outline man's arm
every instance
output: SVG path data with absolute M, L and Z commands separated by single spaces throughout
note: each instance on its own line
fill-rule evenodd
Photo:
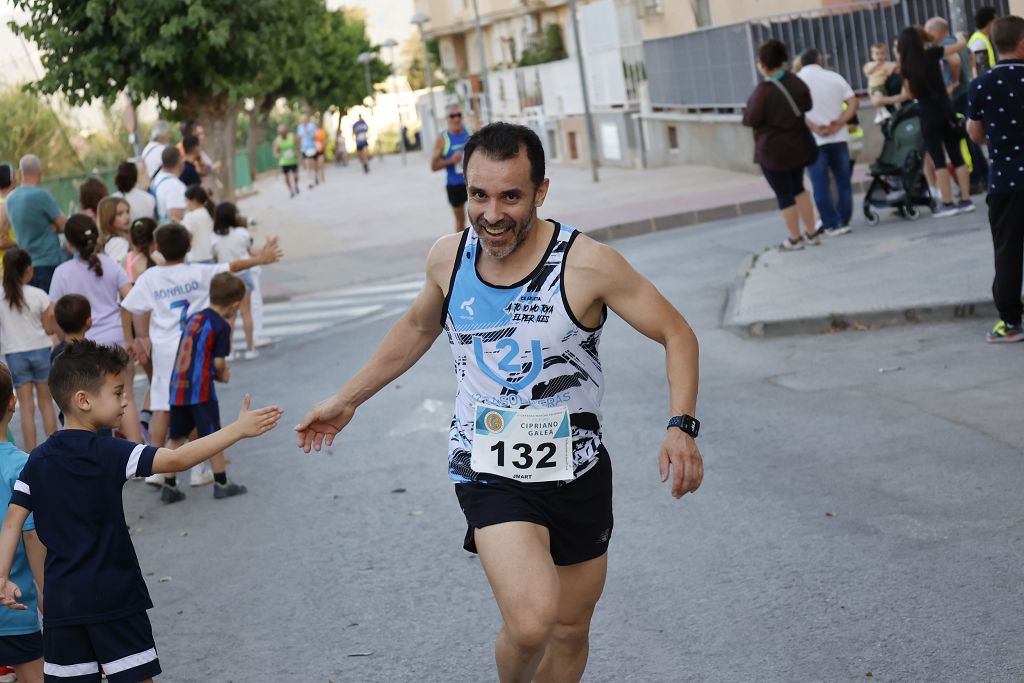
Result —
M 66 217 L 62 211 L 55 220 L 51 223 L 52 230 L 56 233 L 63 233 L 66 221 Z
M 414 365 L 431 346 L 442 330 L 440 321 L 445 298 L 442 286 L 449 281 L 461 237 L 456 234 L 439 239 L 432 248 L 427 260 L 427 278 L 416 299 L 410 308 L 392 327 L 369 360 L 336 394 L 313 407 L 296 427 L 298 446 L 308 453 L 312 449 L 320 451 L 325 442 L 329 446 L 333 444 L 334 437 L 346 426 L 359 406 Z
M 967 132 L 971 140 L 976 144 L 981 145 L 985 144 L 986 140 L 983 123 L 972 119 L 968 119 L 967 124 Z
M 180 222 L 184 219 L 185 209 L 183 208 L 168 208 L 168 215 L 169 219 L 175 222 Z
M 19 587 L 9 580 L 10 570 L 20 541 L 22 537 L 22 530 L 30 511 L 18 504 L 10 504 L 0 531 L 0 603 L 9 608 L 19 610 L 26 610 L 26 606 L 17 602 L 17 598 L 21 598 L 21 591 Z
M 435 143 L 431 159 L 431 170 L 436 171 L 440 170 L 448 166 L 453 165 L 453 160 L 457 157 L 462 158 L 459 154 L 453 155 L 452 159 L 446 160 L 442 159 L 442 155 L 444 147 L 444 142 L 443 135 L 439 135 Z
M 208 459 L 219 452 L 223 451 L 242 439 L 259 436 L 275 427 L 283 413 L 282 409 L 276 406 L 270 406 L 250 411 L 251 397 L 246 394 L 238 419 L 231 424 L 209 435 L 188 443 L 176 449 L 159 448 L 154 456 L 152 467 L 152 473 L 172 473 L 184 471 Z
M 615 249 L 581 236 L 576 242 L 577 253 L 570 252 L 567 268 L 575 270 L 579 267 L 580 279 L 593 284 L 598 301 L 602 301 L 640 333 L 665 347 L 670 399 L 668 417 L 687 414 L 695 417 L 699 374 L 699 353 L 697 339 L 686 320 L 661 294 L 649 280 L 639 273 Z M 700 487 L 703 476 L 702 458 L 693 438 L 676 428 L 667 430 L 659 455 L 661 476 L 664 482 L 672 474 L 671 495 L 678 498 Z
M 966 36 L 961 32 L 956 33 L 956 43 L 949 45 L 943 47 L 944 57 L 949 57 L 955 55 L 964 49 L 967 45 Z

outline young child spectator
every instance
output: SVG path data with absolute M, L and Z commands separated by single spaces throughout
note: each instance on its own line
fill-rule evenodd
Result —
M 99 345 L 87 340 L 73 343 L 55 360 L 50 376 L 56 400 L 66 417 L 66 428 L 53 435 L 30 455 L 16 483 L 0 536 L 0 601 L 10 609 L 26 610 L 23 591 L 10 571 L 27 517 L 33 512 L 39 539 L 47 549 L 43 646 L 47 670 L 55 667 L 57 680 L 100 680 L 100 666 L 111 682 L 148 680 L 161 672 L 147 611 L 153 607 L 124 518 L 122 495 L 123 483 L 137 475 L 184 470 L 245 438 L 258 436 L 275 427 L 283 412 L 275 406 L 250 411 L 250 398 L 246 396 L 237 421 L 218 432 L 173 451 L 97 435 L 98 429 L 117 428 L 125 407 L 124 372 L 129 357 L 121 347 Z
M 38 443 L 35 418 L 36 402 L 41 413 L 45 435 L 52 434 L 57 428 L 56 417 L 47 381 L 50 364 L 49 356 L 51 343 L 49 335 L 55 333 L 52 306 L 46 291 L 28 284 L 33 275 L 32 259 L 28 252 L 19 248 L 11 248 L 3 256 L 3 295 L 0 305 L 0 328 L 3 332 L 3 341 L 7 364 L 11 372 L 18 400 L 21 406 L 20 417 L 23 444 L 26 451 L 31 451 Z
M 231 349 L 231 330 L 226 320 L 234 318 L 246 292 L 242 279 L 231 273 L 223 272 L 214 276 L 210 283 L 210 306 L 189 317 L 185 324 L 171 378 L 170 391 L 170 408 L 169 447 L 173 449 L 182 446 L 194 429 L 200 438 L 220 430 L 220 416 L 214 381 L 226 383 L 230 380 L 230 371 L 226 361 Z M 219 451 L 211 460 L 214 479 L 214 498 L 220 499 L 247 493 L 246 487 L 227 480 L 224 453 Z M 176 475 L 170 474 L 165 477 L 161 498 L 166 504 L 185 499 L 185 493 L 177 487 Z
M 201 163 L 199 153 L 199 140 L 197 136 L 193 135 L 186 135 L 182 141 L 182 148 L 184 160 L 183 169 L 178 177 L 186 187 L 201 184 L 201 178 L 196 165 Z
M 171 223 L 156 230 L 156 242 L 166 264 L 145 270 L 121 305 L 133 314 L 133 322 L 136 332 L 135 356 L 140 362 L 152 357 L 153 370 L 150 388 L 150 407 L 154 414 L 150 427 L 153 444 L 163 445 L 167 436 L 169 415 L 170 381 L 184 324 L 190 312 L 206 309 L 209 304 L 209 285 L 212 278 L 220 272 L 241 271 L 256 265 L 276 262 L 282 256 L 276 239 L 269 239 L 254 257 L 218 264 L 184 263 L 191 244 L 188 230 L 179 224 Z
M 120 302 L 131 289 L 132 285 L 126 273 L 110 256 L 97 252 L 98 229 L 93 221 L 83 214 L 76 214 L 68 219 L 65 228 L 67 247 L 73 258 L 60 265 L 55 271 L 49 294 L 50 299 L 55 305 L 64 295 L 75 293 L 84 295 L 90 303 L 92 323 L 88 338 L 99 343 L 116 344 L 126 349 L 133 347 L 134 338 L 130 313 L 121 308 Z M 125 437 L 134 441 L 141 441 L 140 421 L 131 380 L 135 371 L 134 363 L 130 360 L 126 378 L 126 391 L 128 406 L 123 425 Z
M 188 256 L 188 262 L 214 263 L 211 248 L 214 226 L 215 206 L 205 190 L 199 185 L 192 185 L 187 188 L 185 193 L 186 201 L 186 212 L 182 223 L 190 232 L 192 248 Z
M 214 225 L 214 234 L 211 247 L 215 260 L 219 263 L 227 263 L 237 259 L 250 257 L 253 238 L 235 204 L 228 202 L 222 202 L 216 206 Z M 254 288 L 253 272 L 247 271 L 239 274 L 245 285 L 246 293 L 240 308 L 246 345 L 244 356 L 246 360 L 258 357 L 258 352 L 255 347 L 255 340 L 252 310 L 252 292 Z M 228 320 L 233 330 L 235 325 L 235 316 Z
M 72 293 L 62 296 L 54 305 L 54 317 L 57 325 L 62 332 L 64 338 L 51 350 L 51 364 L 64 351 L 68 344 L 85 339 L 93 324 L 90 301 L 84 295 Z
M 154 219 L 147 217 L 133 221 L 129 232 L 131 249 L 125 259 L 125 268 L 130 280 L 134 283 L 145 270 L 163 262 L 162 256 L 156 251 L 155 232 L 158 226 Z
M 114 183 L 118 190 L 110 196 L 121 197 L 127 200 L 130 206 L 130 217 L 132 221 L 145 217 L 156 217 L 156 202 L 154 196 L 147 191 L 138 186 L 139 176 L 138 164 L 131 161 L 124 161 L 118 167 L 114 179 Z
M 131 220 L 130 215 L 130 206 L 127 200 L 117 197 L 106 197 L 99 202 L 96 222 L 99 227 L 99 246 L 103 253 L 110 257 L 117 263 L 119 268 L 124 269 L 127 255 L 130 250 L 129 233 Z
M 34 518 L 30 514 L 21 528 L 21 534 L 10 570 L 11 579 L 20 586 L 24 586 L 22 601 L 28 609 L 21 612 L 3 611 L 0 615 L 0 660 L 13 668 L 19 683 L 43 683 L 43 644 L 37 607 L 38 597 L 43 587 L 43 569 L 46 551 L 36 535 Z M 0 504 L 6 509 L 19 476 L 28 459 L 28 454 L 18 449 L 7 437 L 9 424 L 13 417 L 17 402 L 14 394 L 12 377 L 8 368 L 0 362 L 0 475 Z
M 871 45 L 871 55 L 872 61 L 867 63 L 863 67 L 863 72 L 868 82 L 868 95 L 874 100 L 876 94 L 883 96 L 887 95 L 886 83 L 896 70 L 896 64 L 889 60 L 889 52 L 886 43 L 879 42 Z M 874 124 L 879 124 L 892 116 L 885 107 L 879 106 L 874 120 Z
M 88 215 L 94 219 L 97 217 L 98 205 L 103 198 L 109 195 L 109 189 L 101 179 L 94 177 L 90 177 L 84 181 L 79 187 L 79 196 L 80 212 Z

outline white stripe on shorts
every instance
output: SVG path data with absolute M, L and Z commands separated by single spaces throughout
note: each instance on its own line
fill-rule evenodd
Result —
M 145 446 L 144 444 L 138 444 L 133 450 L 129 457 L 126 469 L 126 479 L 129 480 L 136 476 L 139 461 Z
M 98 662 L 93 662 L 69 665 L 61 665 L 48 662 L 44 662 L 44 675 L 67 678 L 90 675 L 99 673 L 99 666 Z
M 120 673 L 148 663 L 157 659 L 157 653 L 154 647 L 145 651 L 127 656 L 109 663 L 103 663 L 103 669 L 107 676 Z
M 31 494 L 29 485 L 20 480 L 17 480 L 14 485 L 14 490 L 19 491 L 25 494 L 30 496 Z

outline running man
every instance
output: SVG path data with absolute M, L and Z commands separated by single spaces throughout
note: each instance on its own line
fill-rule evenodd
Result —
M 314 137 L 316 155 L 315 160 L 316 173 L 317 183 L 326 181 L 325 175 L 326 157 L 326 133 L 322 126 L 317 125 Z
M 315 138 L 317 126 L 311 122 L 309 115 L 302 115 L 300 119 L 300 123 L 297 129 L 304 169 L 309 173 L 313 180 L 309 185 L 309 189 L 313 189 L 315 185 L 319 185 L 319 178 L 316 172 L 316 159 L 317 155 Z
M 299 156 L 297 139 L 293 133 L 289 133 L 285 125 L 281 124 L 278 128 L 278 134 L 273 143 L 273 153 L 282 170 L 291 198 L 299 193 L 298 156 Z
M 471 228 L 439 239 L 428 254 L 425 284 L 411 308 L 393 326 L 367 364 L 334 395 L 313 407 L 296 427 L 298 445 L 307 452 L 331 445 L 360 405 L 410 368 L 444 330 L 453 351 L 458 386 L 449 444 L 449 473 L 469 525 L 463 547 L 479 555 L 504 621 L 496 645 L 496 664 L 502 682 L 579 681 L 587 663 L 590 620 L 605 583 L 608 543 L 612 531 L 611 464 L 602 440 L 601 403 L 604 381 L 597 348 L 609 307 L 637 330 L 665 346 L 670 390 L 669 423 L 658 457 L 662 482 L 671 477 L 671 495 L 677 499 L 701 486 L 703 462 L 695 440 L 700 424 L 694 419 L 698 382 L 698 343 L 684 317 L 617 252 L 558 222 L 537 218 L 549 188 L 541 139 L 527 127 L 495 122 L 471 137 L 464 150 Z M 647 428 L 662 430 L 666 424 L 654 418 Z
M 356 143 L 357 153 L 363 167 L 365 173 L 369 173 L 368 155 L 369 151 L 368 130 L 368 125 L 364 120 L 361 114 L 353 125 L 353 136 Z
M 448 129 L 440 134 L 435 144 L 431 161 L 431 171 L 437 171 L 443 168 L 446 170 L 446 187 L 449 203 L 452 207 L 455 218 L 455 232 L 460 232 L 466 228 L 465 206 L 468 196 L 462 168 L 463 149 L 470 135 L 469 130 L 464 126 L 461 108 L 458 104 L 450 104 L 447 109 L 447 119 Z

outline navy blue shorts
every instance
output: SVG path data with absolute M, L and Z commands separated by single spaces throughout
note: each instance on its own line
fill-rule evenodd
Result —
M 44 661 L 44 680 L 48 683 L 95 683 L 101 681 L 100 666 L 110 683 L 135 683 L 157 676 L 161 670 L 150 623 L 145 611 L 119 620 L 97 624 L 46 627 L 43 637 Z
M 221 429 L 219 406 L 216 399 L 205 403 L 185 406 L 170 406 L 169 438 L 176 439 L 188 437 L 194 428 L 200 438 L 213 433 Z
M 31 634 L 0 636 L 0 663 L 7 666 L 14 666 L 34 661 L 43 657 L 43 643 L 41 630 Z

